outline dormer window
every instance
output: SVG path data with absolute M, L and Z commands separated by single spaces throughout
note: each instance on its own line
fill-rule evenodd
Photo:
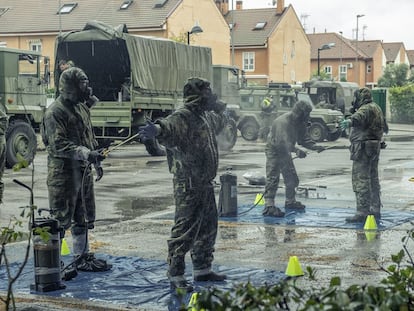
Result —
M 160 8 L 164 6 L 168 0 L 156 0 L 155 3 L 154 8 Z
M 120 7 L 120 10 L 125 10 L 129 8 L 129 7 L 133 2 L 133 0 L 127 0 L 123 1 L 123 2 Z
M 258 22 L 254 28 L 252 29 L 255 30 L 260 30 L 264 29 L 265 25 L 266 27 L 267 22 Z
M 77 5 L 77 3 L 71 3 L 69 4 L 65 4 L 61 6 L 61 7 L 57 13 L 58 14 L 68 14 L 72 12 L 73 10 Z
M 0 7 L 0 16 L 1 16 L 6 13 L 9 9 L 9 8 Z

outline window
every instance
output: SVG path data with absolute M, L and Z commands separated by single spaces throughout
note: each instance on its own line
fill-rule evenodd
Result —
M 0 7 L 0 16 L 1 16 L 6 13 L 9 9 L 10 8 L 6 8 L 2 7 L 1 9 Z
M 154 8 L 160 8 L 164 6 L 168 0 L 156 0 L 156 2 L 154 6 Z
M 339 81 L 346 81 L 347 77 L 347 70 L 348 66 L 346 65 L 340 65 L 339 68 Z
M 372 65 L 367 65 L 367 73 L 371 73 L 372 71 Z
M 125 10 L 129 8 L 129 7 L 133 2 L 133 0 L 127 0 L 123 1 L 123 2 L 120 7 L 120 10 Z
M 248 71 L 254 71 L 255 67 L 254 68 L 255 62 L 255 52 L 243 52 L 243 70 Z
M 69 4 L 65 4 L 61 6 L 61 7 L 57 13 L 58 14 L 67 14 L 71 13 L 73 9 L 77 6 L 77 3 L 71 3 Z
M 327 75 L 328 75 L 331 80 L 332 76 L 332 66 L 325 66 L 324 70 Z
M 265 25 L 266 27 L 266 22 L 258 22 L 254 28 L 252 29 L 255 30 L 260 30 L 264 29 Z
M 39 52 L 41 53 L 42 51 L 42 45 L 41 40 L 30 40 L 29 43 L 29 50 Z

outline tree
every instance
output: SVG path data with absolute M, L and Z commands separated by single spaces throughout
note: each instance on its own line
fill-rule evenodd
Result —
M 401 86 L 406 85 L 409 81 L 408 76 L 409 70 L 409 66 L 406 64 L 388 64 L 385 69 L 383 74 L 378 80 L 378 86 L 381 87 L 390 87 Z

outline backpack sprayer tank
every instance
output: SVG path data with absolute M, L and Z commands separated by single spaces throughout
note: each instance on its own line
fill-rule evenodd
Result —
M 31 284 L 31 290 L 42 292 L 47 292 L 66 288 L 61 282 L 60 235 L 60 225 L 58 220 L 47 218 L 37 218 L 32 221 L 33 238 L 34 260 L 35 284 Z M 41 235 L 36 232 L 36 228 L 41 228 L 46 229 L 49 234 L 49 238 L 47 240 L 41 237 Z
M 227 172 L 220 176 L 220 180 L 221 186 L 219 197 L 219 216 L 228 217 L 237 217 L 237 176 L 233 174 L 228 170 Z
M 35 284 L 31 284 L 30 289 L 35 291 L 44 292 L 52 291 L 66 288 L 67 287 L 61 283 L 60 236 L 60 225 L 59 221 L 54 219 L 41 217 L 42 218 L 35 218 L 34 211 L 33 193 L 32 188 L 13 178 L 13 182 L 14 182 L 27 189 L 30 191 L 30 200 L 31 218 L 30 231 L 31 229 L 33 234 L 32 239 L 33 239 L 34 261 Z M 42 236 L 37 228 L 41 228 L 48 233 L 47 238 Z

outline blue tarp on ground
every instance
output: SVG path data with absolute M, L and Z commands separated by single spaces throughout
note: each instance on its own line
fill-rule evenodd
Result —
M 284 218 L 266 217 L 262 216 L 263 205 L 259 205 L 252 208 L 252 205 L 242 205 L 238 207 L 238 217 L 221 217 L 220 220 L 236 222 L 253 223 L 260 223 L 280 225 L 290 225 L 314 227 L 330 227 L 348 229 L 362 229 L 365 223 L 347 223 L 345 219 L 354 215 L 355 213 L 355 209 L 347 208 L 332 208 L 309 206 L 306 207 L 305 212 L 296 212 L 287 210 Z M 381 212 L 381 219 L 377 221 L 378 229 L 387 229 L 414 219 L 414 212 L 407 212 L 395 210 L 383 210 Z
M 106 302 L 121 306 L 149 308 L 163 310 L 179 310 L 180 303 L 174 291 L 170 290 L 169 282 L 166 276 L 167 264 L 162 261 L 150 260 L 134 257 L 117 257 L 98 253 L 96 257 L 105 259 L 114 265 L 110 271 L 93 273 L 89 272 L 79 272 L 78 276 L 71 280 L 63 283 L 66 289 L 43 293 L 30 291 L 30 286 L 34 281 L 34 266 L 32 257 L 28 262 L 23 273 L 14 286 L 14 293 L 46 295 L 56 297 L 70 297 L 89 301 Z M 255 285 L 276 284 L 285 278 L 285 273 L 260 269 L 254 269 L 235 267 L 214 266 L 214 270 L 227 274 L 228 278 L 225 282 L 194 282 L 195 291 L 199 291 L 210 286 L 220 289 L 229 289 L 235 284 L 249 281 Z M 6 291 L 7 287 L 5 266 L 0 266 L 0 291 Z M 12 271 L 17 271 L 18 263 L 12 263 Z M 191 292 L 185 298 L 185 305 L 190 301 Z M 187 271 L 192 271 L 191 264 L 188 264 Z M 187 274 L 188 280 L 192 279 L 191 275 Z

